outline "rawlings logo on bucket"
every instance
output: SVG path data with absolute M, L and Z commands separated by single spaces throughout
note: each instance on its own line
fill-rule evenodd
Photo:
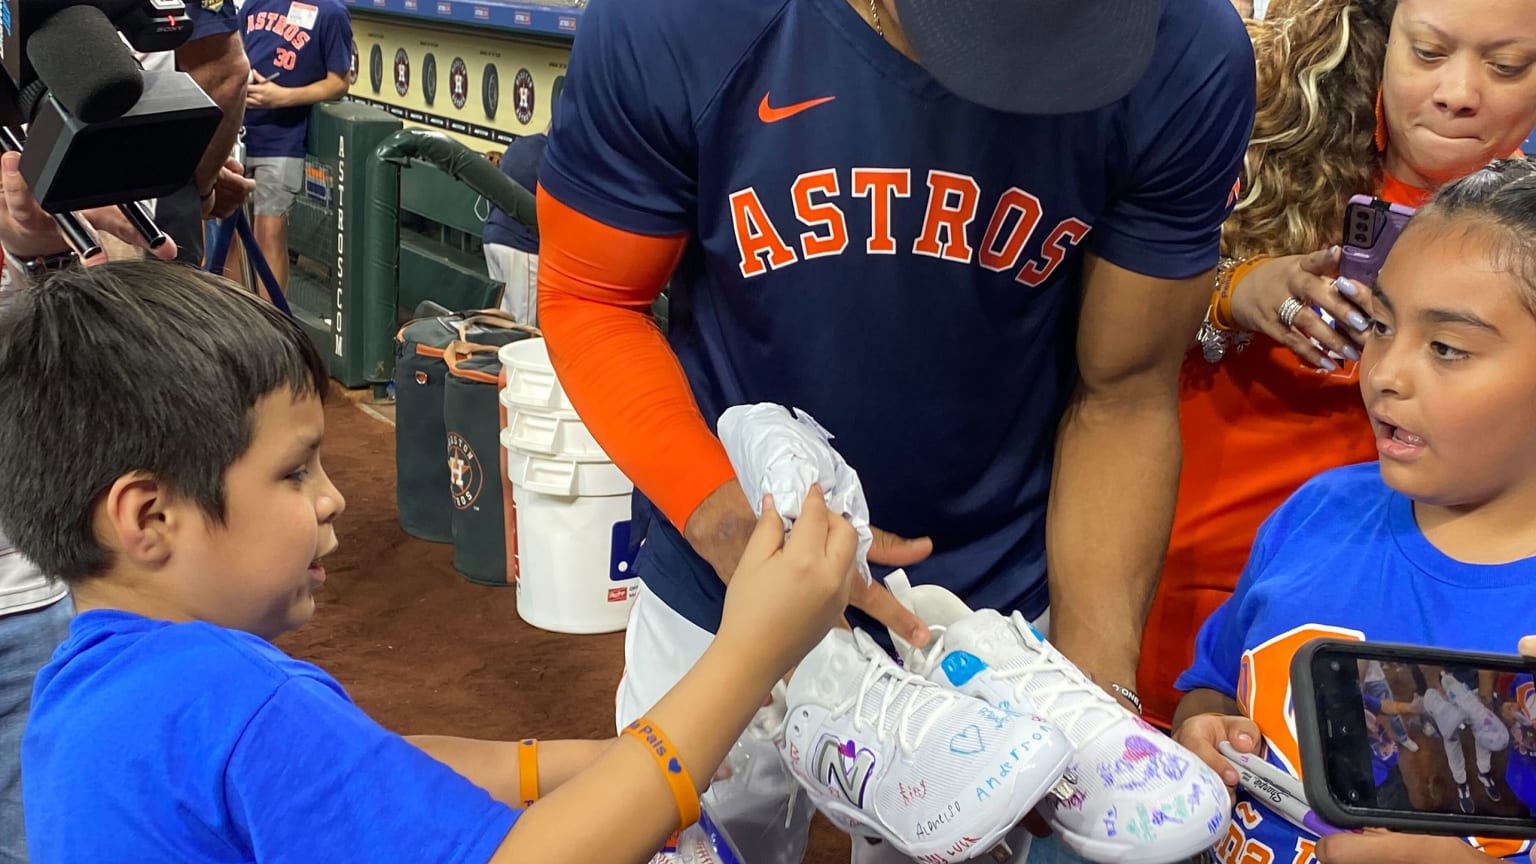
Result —
M 463 510 L 472 507 L 478 499 L 483 483 L 483 476 L 478 459 L 473 449 L 463 437 L 455 432 L 449 432 L 447 436 L 448 465 L 450 473 L 450 484 L 453 502 L 456 509 Z

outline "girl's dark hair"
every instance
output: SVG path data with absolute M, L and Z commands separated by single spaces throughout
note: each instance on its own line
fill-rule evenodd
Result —
M 1498 160 L 1481 170 L 1442 187 L 1427 204 L 1416 213 L 1410 224 L 1440 220 L 1460 222 L 1480 222 L 1493 229 L 1490 239 L 1494 265 L 1505 268 L 1521 280 L 1525 289 L 1521 297 L 1532 314 L 1536 316 L 1536 160 L 1527 158 Z

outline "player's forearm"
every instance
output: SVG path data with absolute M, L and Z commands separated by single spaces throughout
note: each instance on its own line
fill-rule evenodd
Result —
M 646 745 L 630 736 L 623 736 L 587 767 L 526 811 L 509 833 L 493 861 L 508 862 L 540 859 L 582 861 L 647 861 L 678 825 L 678 807 L 661 767 Z M 775 676 L 747 654 L 717 640 L 691 670 L 646 716 L 668 736 L 692 779 L 695 792 L 702 792 L 736 739 L 758 709 Z M 592 830 L 592 813 L 625 813 L 625 819 L 604 821 L 602 830 Z
M 239 33 L 231 33 L 207 37 L 188 43 L 176 51 L 178 64 L 223 112 L 223 117 L 195 171 L 195 178 L 200 194 L 212 189 L 222 167 L 231 154 L 243 121 L 246 91 L 250 69 Z
M 651 302 L 658 296 L 683 249 L 684 239 L 635 236 L 596 222 L 554 199 L 540 188 L 538 202 L 541 243 L 538 282 L 539 319 L 558 377 L 581 418 L 610 458 L 680 530 L 702 501 L 734 475 L 724 450 L 699 411 L 683 369 L 649 312 Z
M 1175 712 L 1171 726 L 1176 730 L 1189 718 L 1204 714 L 1240 715 L 1241 712 L 1233 698 L 1213 689 L 1197 688 L 1188 692 L 1181 700 Z
M 1177 399 L 1171 392 L 1124 400 L 1107 396 L 1078 396 L 1069 407 L 1060 431 L 1048 512 L 1047 542 L 1052 641 L 1075 662 L 1099 677 L 1101 686 L 1113 682 L 1133 687 L 1145 619 L 1156 587 L 1171 528 L 1181 455 Z
M 470 739 L 450 736 L 407 736 L 408 741 L 490 793 L 494 798 L 515 807 L 522 806 L 518 742 Z M 547 794 L 593 764 L 613 743 L 614 739 L 540 741 L 538 745 L 538 794 Z

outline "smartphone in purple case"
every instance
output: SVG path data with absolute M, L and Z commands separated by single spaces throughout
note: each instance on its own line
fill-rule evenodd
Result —
M 1368 289 L 1373 286 L 1390 249 L 1413 213 L 1414 209 L 1364 195 L 1355 195 L 1346 206 L 1344 232 L 1341 245 L 1340 275 L 1361 284 Z

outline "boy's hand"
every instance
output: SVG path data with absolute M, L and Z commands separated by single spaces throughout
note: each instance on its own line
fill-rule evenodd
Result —
M 1240 753 L 1254 753 L 1262 737 L 1257 725 L 1251 720 L 1243 716 L 1212 713 L 1205 713 L 1188 718 L 1174 732 L 1174 740 L 1191 751 L 1220 775 L 1228 788 L 1229 796 L 1235 801 L 1235 788 L 1239 781 L 1238 771 L 1217 749 L 1222 740 L 1228 742 Z
M 700 556 L 728 583 L 738 570 L 746 540 L 759 524 L 739 484 L 734 479 L 721 485 L 699 505 L 683 529 L 684 537 Z M 914 646 L 925 647 L 931 638 L 931 631 L 915 614 L 901 605 L 879 580 L 866 585 L 860 579 L 855 585 L 849 599 L 849 604 L 865 612 Z M 908 567 L 925 560 L 932 552 L 932 542 L 929 538 L 907 539 L 871 526 L 873 542 L 868 554 L 869 563 L 897 567 Z
M 267 78 L 252 70 L 252 79 L 247 89 L 246 108 L 265 109 L 279 108 L 288 106 L 289 90 L 271 81 Z
M 1457 838 L 1404 834 L 1378 829 L 1366 829 L 1365 833 L 1339 833 L 1322 838 L 1316 846 L 1315 855 L 1320 864 L 1475 864 L 1494 860 Z
M 850 522 L 827 509 L 820 487 L 813 485 L 802 506 L 802 512 L 786 540 L 782 522 L 770 499 L 765 505 L 728 586 L 719 636 L 739 640 L 752 654 L 772 662 L 771 672 L 776 678 L 798 663 L 832 628 L 847 604 L 854 581 L 860 578 L 852 566 L 858 537 Z

